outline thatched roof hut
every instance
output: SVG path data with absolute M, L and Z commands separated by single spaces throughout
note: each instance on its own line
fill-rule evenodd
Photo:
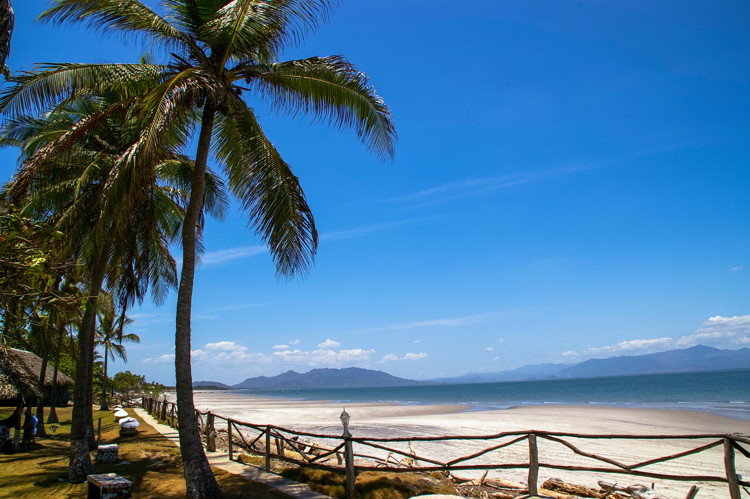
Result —
M 16 399 L 22 397 L 27 400 L 33 399 L 44 396 L 46 390 L 43 388 L 51 388 L 55 368 L 49 362 L 45 372 L 44 387 L 39 384 L 42 359 L 33 353 L 17 349 L 0 347 L 0 400 Z M 73 385 L 75 381 L 58 370 L 57 384 L 61 387 L 67 387 Z

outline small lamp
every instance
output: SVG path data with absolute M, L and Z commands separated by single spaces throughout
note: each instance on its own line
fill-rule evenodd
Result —
M 344 429 L 343 436 L 346 437 L 351 437 L 351 435 L 348 429 L 348 427 L 350 419 L 350 415 L 346 412 L 345 407 L 344 409 L 340 416 L 340 419 L 342 423 Z

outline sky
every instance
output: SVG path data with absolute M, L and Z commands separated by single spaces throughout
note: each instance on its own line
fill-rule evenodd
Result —
M 209 221 L 205 231 L 206 252 L 197 272 L 193 302 L 193 379 L 236 383 L 253 376 L 324 367 L 365 367 L 415 379 L 507 370 L 527 364 L 582 361 L 589 358 L 639 354 L 703 344 L 723 348 L 750 346 L 750 92 L 750 3 L 743 0 L 700 2 L 685 0 L 643 1 L 435 0 L 348 0 L 315 32 L 284 53 L 284 60 L 341 53 L 367 74 L 392 111 L 399 136 L 394 161 L 382 162 L 366 150 L 351 130 L 338 130 L 306 117 L 281 115 L 248 96 L 267 134 L 301 180 L 322 237 L 316 262 L 308 276 L 278 280 L 272 261 L 236 203 L 224 222 Z M 9 65 L 12 70 L 31 69 L 36 62 L 134 62 L 149 46 L 83 28 L 33 23 L 47 1 L 15 0 L 16 26 Z M 130 313 L 142 343 L 128 346 L 129 363 L 110 363 L 111 372 L 128 369 L 165 384 L 174 384 L 174 291 L 160 308 L 148 301 Z M 0 150 L 0 178 L 8 179 L 16 166 L 17 150 Z

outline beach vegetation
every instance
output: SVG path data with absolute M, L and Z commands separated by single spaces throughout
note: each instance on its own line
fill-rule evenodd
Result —
M 85 113 L 35 155 L 27 167 L 61 155 L 65 149 L 77 142 L 95 142 L 95 133 L 111 116 L 124 113 L 137 118 L 136 136 L 126 144 L 118 142 L 107 163 L 106 176 L 80 190 L 84 199 L 90 197 L 96 208 L 86 220 L 88 233 L 99 237 L 79 238 L 80 231 L 71 231 L 72 240 L 88 242 L 76 252 L 89 262 L 89 298 L 79 332 L 80 350 L 76 390 L 90 386 L 96 297 L 106 276 L 112 286 L 113 269 L 139 267 L 113 259 L 119 251 L 108 244 L 112 239 L 132 241 L 137 234 L 116 231 L 127 227 L 114 213 L 136 216 L 140 190 L 153 185 L 154 171 L 166 152 L 185 148 L 196 130 L 197 146 L 181 234 L 183 254 L 176 317 L 176 380 L 180 438 L 188 497 L 218 497 L 220 493 L 200 444 L 192 397 L 190 337 L 192 292 L 196 262 L 201 249 L 208 155 L 213 154 L 228 179 L 230 191 L 238 198 L 257 234 L 268 246 L 279 275 L 290 276 L 308 271 L 317 250 L 318 237 L 312 213 L 298 180 L 287 163 L 264 134 L 254 112 L 241 96 L 249 90 L 279 111 L 293 114 L 304 112 L 337 126 L 353 128 L 362 142 L 381 157 L 392 157 L 396 132 L 388 108 L 370 85 L 366 76 L 340 55 L 276 62 L 286 45 L 299 41 L 330 13 L 336 2 L 325 0 L 294 0 L 277 2 L 206 0 L 161 2 L 168 15 L 163 17 L 137 0 L 55 0 L 39 19 L 56 22 L 85 23 L 103 32 L 120 31 L 167 49 L 168 64 L 45 64 L 14 77 L 15 85 L 0 96 L 0 107 L 11 117 L 44 112 L 72 99 L 85 102 L 107 97 L 100 108 Z M 71 480 L 80 479 L 91 470 L 84 443 L 85 393 L 76 394 L 70 473 Z M 129 210 L 111 211 L 113 199 Z M 173 263 L 165 252 L 162 262 Z M 135 262 L 138 255 L 123 253 Z
M 364 472 L 357 475 L 355 492 L 361 499 L 404 499 L 418 495 L 437 494 L 456 495 L 455 484 L 448 478 L 441 474 L 401 473 L 373 472 Z M 288 467 L 280 473 L 286 478 L 305 483 L 314 490 L 335 498 L 345 498 L 346 474 L 300 467 Z
M 179 449 L 149 425 L 144 423 L 132 410 L 127 410 L 141 423 L 138 434 L 125 437 L 119 436 L 119 427 L 112 413 L 94 408 L 95 421 L 102 420 L 101 443 L 115 443 L 119 445 L 117 463 L 97 463 L 97 473 L 115 473 L 133 482 L 132 493 L 134 497 L 153 497 L 176 498 L 185 497 L 186 493 Z M 0 468 L 2 475 L 2 496 L 34 499 L 41 497 L 85 497 L 87 493 L 87 483 L 72 483 L 67 480 L 67 460 L 71 427 L 72 408 L 58 408 L 59 421 L 44 439 L 38 439 L 29 449 L 13 454 L 0 454 Z M 287 497 L 267 487 L 217 468 L 214 473 L 225 497 L 239 498 L 250 497 L 266 499 Z M 9 416 L 15 408 L 0 408 L 0 418 Z

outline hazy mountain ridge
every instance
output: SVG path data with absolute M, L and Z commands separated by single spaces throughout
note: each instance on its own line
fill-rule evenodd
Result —
M 285 389 L 350 388 L 412 386 L 438 383 L 451 384 L 464 384 L 599 377 L 726 370 L 733 369 L 750 369 L 750 347 L 737 350 L 725 350 L 699 345 L 690 348 L 633 356 L 618 356 L 601 359 L 591 359 L 575 364 L 542 364 L 525 366 L 512 370 L 490 373 L 471 373 L 456 377 L 419 381 L 396 377 L 381 371 L 358 368 L 333 369 L 329 368 L 315 369 L 305 373 L 299 373 L 291 370 L 273 377 L 261 376 L 247 379 L 240 383 L 230 386 L 223 383 L 211 381 L 200 381 L 193 383 L 194 388 L 212 386 L 225 389 Z
M 235 389 L 248 388 L 259 389 L 302 388 L 353 388 L 376 387 L 411 386 L 423 384 L 427 382 L 399 378 L 381 371 L 371 370 L 351 367 L 342 369 L 332 369 L 328 368 L 314 369 L 306 373 L 298 373 L 291 370 L 276 376 L 270 377 L 263 376 L 250 378 L 231 387 Z
M 699 345 L 689 348 L 648 354 L 629 356 L 616 356 L 603 359 L 591 359 L 575 364 L 545 364 L 525 366 L 514 370 L 491 373 L 472 373 L 452 378 L 443 378 L 435 381 L 443 383 L 470 383 L 520 381 L 539 379 L 547 380 L 577 378 L 594 378 L 598 377 L 709 371 L 736 369 L 750 369 L 750 347 L 737 350 L 725 350 Z

